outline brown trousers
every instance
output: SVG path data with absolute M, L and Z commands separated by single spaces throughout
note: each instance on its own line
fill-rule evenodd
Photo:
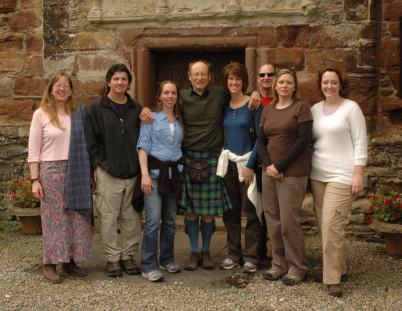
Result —
M 345 229 L 350 217 L 352 204 L 355 198 L 351 193 L 351 186 L 346 184 L 331 182 L 326 183 L 315 180 L 311 180 L 311 184 L 314 202 L 314 209 L 317 222 L 321 232 L 323 251 L 323 283 L 328 285 L 333 284 L 339 284 L 342 275 L 347 273 L 345 250 Z
M 262 199 L 263 207 L 268 228 L 272 251 L 272 265 L 270 272 L 275 275 L 283 275 L 287 274 L 290 278 L 303 278 L 307 271 L 304 241 L 304 236 L 301 224 L 301 211 L 306 189 L 308 177 L 285 177 L 282 182 L 277 181 L 263 173 L 262 180 L 263 184 Z
M 233 207 L 234 208 L 224 213 L 223 219 L 227 232 L 228 257 L 234 261 L 239 263 L 248 261 L 256 265 L 259 263 L 260 256 L 259 251 L 262 230 L 262 226 L 256 213 L 255 207 L 252 204 L 247 197 L 247 187 L 243 182 L 239 182 L 237 166 L 229 161 L 228 169 L 224 179 L 224 183 L 229 195 L 230 200 Z M 244 250 L 242 253 L 241 244 L 241 218 L 243 208 L 245 213 L 247 221 L 245 229 L 245 245 Z

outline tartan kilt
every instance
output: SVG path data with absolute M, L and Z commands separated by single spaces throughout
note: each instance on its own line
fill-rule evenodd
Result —
M 211 154 L 210 152 L 196 151 L 190 151 L 188 150 L 184 152 L 186 158 L 208 159 L 210 167 L 210 174 L 206 182 L 200 183 L 192 182 L 191 178 L 186 172 L 186 168 L 184 168 L 184 172 L 182 180 L 182 195 L 178 202 L 180 210 L 186 213 L 192 213 L 200 216 L 209 215 L 223 215 L 223 212 L 232 209 L 228 193 L 223 183 L 223 178 L 216 175 L 218 159 L 218 154 Z

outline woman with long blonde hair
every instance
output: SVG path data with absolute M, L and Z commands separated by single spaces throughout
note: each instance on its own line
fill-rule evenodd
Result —
M 63 280 L 56 270 L 56 265 L 62 262 L 65 273 L 81 277 L 87 274 L 85 270 L 77 266 L 76 262 L 87 261 L 91 254 L 90 217 L 92 207 L 90 183 L 90 173 L 89 158 L 85 138 L 85 118 L 83 108 L 76 105 L 72 97 L 73 84 L 70 77 L 65 73 L 59 72 L 50 80 L 42 97 L 40 108 L 34 112 L 30 129 L 28 153 L 28 161 L 30 168 L 33 195 L 41 200 L 41 212 L 43 243 L 43 275 L 50 283 L 59 283 Z

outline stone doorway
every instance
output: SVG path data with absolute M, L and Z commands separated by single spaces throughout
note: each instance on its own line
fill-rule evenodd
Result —
M 145 38 L 138 41 L 137 42 L 133 52 L 133 65 L 136 79 L 135 84 L 135 95 L 142 105 L 147 106 L 153 102 L 157 85 L 162 81 L 167 79 L 175 81 L 178 85 L 180 89 L 189 87 L 188 76 L 187 78 L 188 64 L 192 61 L 198 59 L 205 59 L 210 62 L 214 66 L 215 85 L 222 85 L 222 69 L 229 61 L 237 61 L 246 65 L 249 73 L 249 85 L 253 88 L 255 73 L 255 69 L 257 65 L 257 38 L 253 36 L 248 37 L 229 37 L 211 38 L 205 37 L 201 38 L 197 37 L 183 38 L 164 38 L 162 41 L 155 38 Z
M 244 49 L 238 49 L 240 50 L 220 51 L 207 51 L 167 52 L 160 51 L 155 53 L 155 65 L 156 85 L 165 80 L 171 80 L 177 83 L 179 89 L 187 88 L 190 86 L 187 73 L 188 71 L 188 64 L 192 61 L 199 59 L 204 59 L 208 61 L 212 64 L 213 68 L 214 84 L 217 85 L 223 85 L 222 71 L 225 65 L 231 61 L 236 61 L 244 64 L 245 60 L 245 56 Z

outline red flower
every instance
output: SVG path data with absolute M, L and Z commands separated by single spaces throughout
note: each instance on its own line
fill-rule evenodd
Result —
M 372 216 L 367 216 L 367 223 L 370 224 L 372 223 Z
M 389 199 L 384 199 L 383 201 L 383 205 L 387 206 L 391 205 L 391 200 Z
M 373 205 L 372 204 L 369 208 L 369 212 L 375 212 L 375 206 Z

